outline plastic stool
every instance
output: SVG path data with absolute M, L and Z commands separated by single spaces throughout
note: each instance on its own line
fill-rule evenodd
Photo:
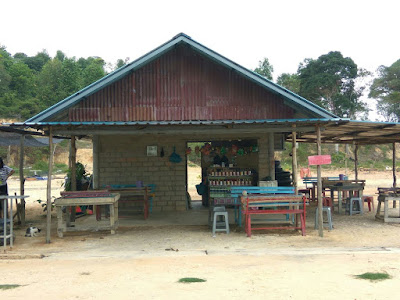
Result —
M 349 215 L 358 214 L 356 213 L 362 214 L 362 210 L 363 206 L 362 199 L 358 197 L 353 197 L 351 198 L 347 198 L 346 201 L 346 212 L 349 212 Z M 357 204 L 358 208 L 359 209 L 355 209 L 355 204 Z
M 327 222 L 323 222 L 324 224 L 328 224 L 329 230 L 332 230 L 333 228 L 332 216 L 331 211 L 331 207 L 324 207 L 323 206 L 322 211 L 327 213 Z M 317 206 L 315 214 L 315 229 L 318 229 L 319 222 L 318 213 L 319 211 Z
M 363 206 L 366 201 L 368 204 L 369 211 L 371 211 L 371 204 L 372 206 L 372 211 L 375 212 L 373 198 L 373 196 L 369 196 L 365 195 L 366 196 L 362 196 L 362 200 L 363 204 Z
M 213 220 L 212 235 L 215 236 L 215 233 L 218 231 L 225 231 L 228 235 L 229 233 L 229 227 L 228 212 L 226 211 L 224 206 L 220 207 L 214 207 L 213 212 Z M 220 222 L 218 222 L 218 217 L 223 217 L 224 219 L 224 221 Z M 218 228 L 218 226 L 223 226 L 222 228 Z

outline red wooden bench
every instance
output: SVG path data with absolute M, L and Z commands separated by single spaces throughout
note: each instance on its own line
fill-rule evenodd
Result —
M 304 237 L 306 234 L 305 226 L 306 218 L 306 197 L 299 195 L 249 195 L 241 197 L 242 206 L 243 206 L 242 210 L 245 217 L 245 231 L 250 238 L 252 230 L 286 229 L 290 229 L 301 230 Z M 271 215 L 289 215 L 295 215 L 295 221 L 292 225 L 290 220 L 270 220 L 264 217 Z M 252 216 L 264 216 L 262 223 L 263 226 L 252 227 Z M 282 226 L 283 222 L 287 226 Z M 276 224 L 282 224 L 281 226 L 277 226 Z M 268 225 L 270 224 L 275 226 Z

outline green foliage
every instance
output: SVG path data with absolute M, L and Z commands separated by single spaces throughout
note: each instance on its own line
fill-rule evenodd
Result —
M 177 282 L 184 283 L 189 283 L 202 282 L 206 282 L 206 280 L 204 279 L 193 277 L 184 277 L 186 278 L 182 278 Z
M 385 170 L 387 166 L 392 166 L 392 149 L 390 145 L 385 144 L 381 145 L 367 145 L 359 146 L 358 153 L 358 164 L 359 168 L 363 168 L 381 170 L 381 171 Z M 321 150 L 322 154 L 330 154 L 332 163 L 329 165 L 324 165 L 323 169 L 327 170 L 328 169 L 334 170 L 335 169 L 344 169 L 346 166 L 350 169 L 354 169 L 354 147 L 350 145 L 348 154 L 346 158 L 346 150 L 345 145 L 340 145 L 338 150 L 336 153 L 335 145 L 329 144 L 322 144 Z M 315 144 L 299 143 L 297 150 L 297 159 L 299 168 L 308 166 L 308 156 L 315 155 L 317 154 L 317 148 Z M 281 161 L 281 165 L 283 169 L 288 170 L 292 169 L 291 143 L 286 142 L 285 145 L 285 150 L 281 152 L 277 152 L 276 159 Z
M 200 153 L 196 153 L 195 149 L 197 148 L 195 147 L 199 147 L 200 150 L 203 145 L 204 147 L 204 142 L 192 142 L 187 144 L 191 149 L 192 150 L 190 154 L 187 155 L 188 161 L 191 163 L 188 165 L 193 166 L 201 166 L 201 157 Z
M 373 83 L 370 89 L 369 97 L 375 98 L 378 101 L 377 106 L 378 111 L 389 121 L 394 121 L 398 122 L 400 119 L 400 59 L 399 59 L 389 67 L 384 66 L 380 66 L 378 70 L 378 78 L 374 79 Z
M 382 273 L 378 272 L 376 273 L 370 272 L 366 272 L 368 273 L 358 274 L 360 275 L 355 275 L 356 278 L 361 279 L 366 279 L 372 281 L 379 281 L 387 279 L 389 279 L 392 277 L 388 274 L 386 273 Z
M 332 164 L 343 165 L 344 165 L 346 157 L 345 153 L 341 152 L 335 152 L 331 154 L 331 158 Z
M 5 290 L 12 289 L 22 286 L 18 284 L 0 284 L 0 290 Z
M 33 166 L 32 166 L 34 170 L 40 170 L 42 172 L 47 174 L 49 169 L 48 162 L 41 160 L 37 161 L 36 161 Z
M 44 201 L 40 199 L 36 200 L 36 202 L 38 202 L 41 206 L 43 208 L 43 212 L 46 212 L 47 210 L 47 201 Z M 51 210 L 52 212 L 55 206 L 54 201 L 55 200 L 51 201 Z M 54 195 L 53 198 L 55 198 Z
M 21 120 L 29 118 L 52 105 L 62 100 L 81 89 L 106 75 L 104 60 L 98 57 L 81 58 L 77 61 L 75 57 L 69 58 L 66 54 L 59 50 L 54 58 L 50 57 L 45 49 L 34 56 L 27 56 L 24 52 L 17 53 L 12 56 L 7 52 L 5 47 L 0 45 L 0 117 Z
M 76 164 L 76 174 L 77 190 L 80 190 L 80 184 L 84 181 L 89 181 L 90 175 L 85 169 L 85 167 L 82 163 L 78 162 Z M 70 168 L 67 172 L 67 178 L 65 182 L 65 191 L 71 191 L 72 187 L 71 186 L 71 171 Z
M 306 59 L 299 65 L 298 74 L 300 81 L 300 85 L 299 94 L 305 98 L 328 110 L 334 114 L 341 117 L 345 116 L 354 118 L 358 113 L 364 113 L 368 111 L 367 104 L 360 100 L 363 89 L 355 89 L 355 81 L 359 73 L 357 66 L 351 58 L 345 58 L 338 50 L 321 56 L 316 60 L 310 59 Z M 360 72 L 360 76 L 366 74 Z
M 277 79 L 277 83 L 282 86 L 293 92 L 298 94 L 300 89 L 300 83 L 299 76 L 296 74 L 282 73 Z
M 274 70 L 268 59 L 269 58 L 264 58 L 264 60 L 263 61 L 259 61 L 259 65 L 258 66 L 254 71 L 255 72 L 268 79 L 268 80 L 272 80 L 272 74 Z
M 62 172 L 63 173 L 67 173 L 68 171 L 68 166 L 66 164 L 62 163 L 56 163 L 55 162 L 54 167 L 58 172 L 58 170 Z

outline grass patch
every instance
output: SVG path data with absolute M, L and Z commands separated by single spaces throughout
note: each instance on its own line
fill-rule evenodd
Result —
M 0 290 L 6 290 L 16 288 L 20 286 L 21 285 L 15 284 L 0 284 Z
M 186 278 L 182 278 L 177 282 L 183 283 L 187 283 L 202 282 L 206 282 L 206 280 L 204 279 L 192 277 L 184 277 Z
M 356 278 L 362 279 L 366 279 L 372 281 L 378 281 L 382 280 L 389 279 L 391 278 L 389 274 L 385 273 L 376 273 L 368 272 L 359 275 L 355 275 Z

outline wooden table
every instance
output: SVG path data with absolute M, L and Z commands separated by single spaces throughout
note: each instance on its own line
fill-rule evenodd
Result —
M 143 213 L 145 221 L 148 218 L 149 214 L 149 200 L 150 192 L 151 188 L 146 186 L 142 187 L 121 187 L 121 188 L 105 186 L 105 187 L 109 192 L 116 193 L 120 194 L 121 198 L 120 202 L 133 203 L 138 202 L 143 204 Z
M 362 199 L 362 195 L 365 185 L 365 180 L 322 180 L 322 187 L 323 191 L 329 188 L 331 195 L 332 201 L 334 201 L 334 193 L 337 192 L 338 206 L 338 213 L 341 214 L 342 210 L 343 192 L 349 192 L 351 197 L 355 195 Z M 363 206 L 361 205 L 360 209 L 362 214 L 363 210 Z
M 3 219 L 0 219 L 3 226 L 3 234 L 1 235 L 0 236 L 3 240 L 3 244 L 4 250 L 6 249 L 7 241 L 8 237 L 10 240 L 10 246 L 12 249 L 13 245 L 13 202 L 12 202 L 14 199 L 24 201 L 25 198 L 30 197 L 26 195 L 19 195 L 21 196 L 16 195 L 12 196 L 8 195 L 0 195 L 0 201 L 3 201 Z M 11 217 L 7 217 L 8 213 L 8 199 L 10 199 L 10 211 L 9 216 Z M 7 234 L 7 222 L 8 224 L 9 222 L 10 226 L 9 234 Z
M 393 207 L 397 207 L 395 205 L 396 201 L 400 201 L 400 189 L 398 188 L 378 188 L 378 204 L 377 211 L 375 217 L 378 220 L 384 221 L 386 223 L 400 223 L 400 204 L 399 207 L 399 215 L 397 216 L 389 216 L 389 201 L 393 201 Z M 381 214 L 381 204 L 384 203 L 384 207 L 383 216 Z
M 58 222 L 57 231 L 59 237 L 62 238 L 64 232 L 69 231 L 76 231 L 96 229 L 97 230 L 111 230 L 111 234 L 115 234 L 115 231 L 118 227 L 118 201 L 120 197 L 119 193 L 109 193 L 108 195 L 92 196 L 87 191 L 86 195 L 82 192 L 74 197 L 69 196 L 65 197 L 58 198 L 54 201 L 57 212 L 57 218 Z M 64 214 L 62 210 L 63 207 L 67 207 L 77 206 L 81 206 L 83 205 L 94 205 L 92 206 L 109 205 L 110 207 L 110 225 L 101 227 L 97 224 L 94 228 L 92 227 L 75 227 L 67 227 L 67 221 L 64 217 Z

